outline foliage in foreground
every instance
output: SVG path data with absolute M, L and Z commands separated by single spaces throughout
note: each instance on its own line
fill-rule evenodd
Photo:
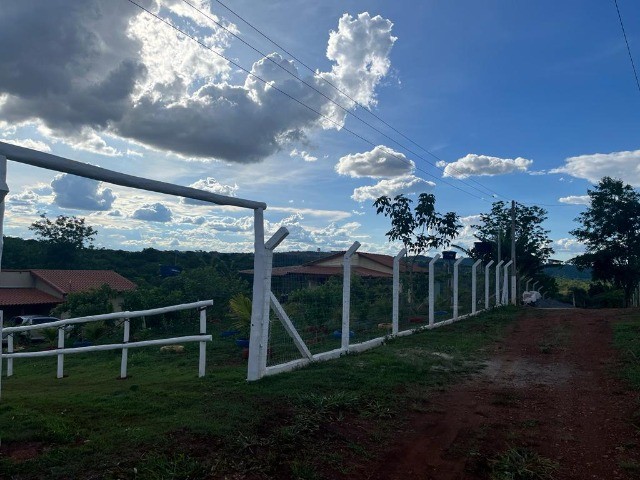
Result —
M 108 479 L 197 478 L 232 476 L 258 478 L 333 478 L 351 475 L 370 461 L 398 429 L 403 419 L 397 412 L 421 410 L 431 393 L 477 368 L 489 344 L 500 336 L 516 311 L 507 307 L 460 323 L 392 341 L 379 348 L 249 384 L 245 382 L 246 365 L 221 366 L 213 344 L 209 345 L 207 377 L 195 379 L 198 345 L 189 345 L 184 355 L 165 355 L 154 349 L 142 349 L 129 352 L 131 378 L 115 381 L 121 357 L 114 351 L 90 356 L 69 356 L 65 364 L 68 378 L 54 380 L 55 358 L 16 362 L 16 376 L 3 381 L 3 397 L 0 406 L 0 431 L 2 435 L 0 477 L 21 479 L 104 478 Z M 21 461 L 9 459 L 7 453 L 26 444 L 39 454 Z

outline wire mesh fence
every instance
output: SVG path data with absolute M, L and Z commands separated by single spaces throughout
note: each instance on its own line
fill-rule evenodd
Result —
M 392 329 L 393 299 L 393 277 L 361 277 L 353 275 L 351 281 L 351 294 L 349 344 L 359 343 L 390 334 Z

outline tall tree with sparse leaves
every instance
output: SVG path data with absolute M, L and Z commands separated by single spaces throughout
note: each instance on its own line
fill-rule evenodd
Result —
M 458 216 L 455 212 L 439 213 L 435 211 L 435 195 L 423 193 L 419 195 L 417 205 L 413 211 L 411 207 L 412 200 L 402 194 L 396 196 L 392 199 L 387 196 L 381 196 L 373 204 L 377 214 L 381 214 L 391 219 L 391 228 L 385 235 L 392 241 L 401 241 L 409 253 L 416 255 L 423 253 L 430 249 L 436 249 L 449 246 L 451 241 L 458 233 L 461 227 Z
M 541 271 L 554 251 L 551 246 L 552 240 L 548 237 L 549 231 L 542 226 L 547 217 L 547 211 L 540 207 L 517 204 L 515 214 L 516 256 L 517 268 L 522 274 L 542 279 Z M 511 246 L 511 206 L 502 201 L 492 203 L 491 212 L 479 215 L 482 223 L 471 226 L 477 230 L 475 235 L 480 241 L 493 243 L 494 249 L 492 253 L 482 260 L 496 259 L 497 247 L 496 240 L 499 234 L 501 240 L 500 245 L 504 260 L 510 258 Z M 478 258 L 483 256 L 477 256 L 472 248 L 470 253 Z
M 35 233 L 36 237 L 46 245 L 48 259 L 53 266 L 70 268 L 75 260 L 77 252 L 85 248 L 93 248 L 93 237 L 97 236 L 97 231 L 92 227 L 86 224 L 84 218 L 78 218 L 74 216 L 68 216 L 60 215 L 54 220 L 47 218 L 46 214 L 40 214 L 41 219 L 32 224 L 29 229 Z
M 592 276 L 594 280 L 607 282 L 624 291 L 625 305 L 628 305 L 634 290 L 640 282 L 640 194 L 630 185 L 626 184 L 621 180 L 605 177 L 592 189 L 588 190 L 591 205 L 575 219 L 582 226 L 569 232 L 586 245 L 586 253 L 573 258 L 573 263 L 580 267 L 592 269 Z

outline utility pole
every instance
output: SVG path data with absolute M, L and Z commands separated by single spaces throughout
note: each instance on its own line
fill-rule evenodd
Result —
M 511 212 L 511 259 L 512 263 L 511 268 L 511 302 L 514 306 L 517 302 L 517 288 L 516 249 L 516 221 L 515 223 L 516 215 L 516 205 L 515 201 L 512 201 Z
M 500 263 L 501 259 L 501 231 L 499 228 L 496 233 L 497 233 L 497 263 Z

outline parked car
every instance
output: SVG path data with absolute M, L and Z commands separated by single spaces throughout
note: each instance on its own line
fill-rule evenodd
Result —
M 9 321 L 9 326 L 22 326 L 39 325 L 59 321 L 59 318 L 40 315 L 23 315 L 12 317 Z M 24 332 L 20 332 L 21 335 L 31 340 L 46 340 L 42 329 L 37 330 L 29 330 Z

